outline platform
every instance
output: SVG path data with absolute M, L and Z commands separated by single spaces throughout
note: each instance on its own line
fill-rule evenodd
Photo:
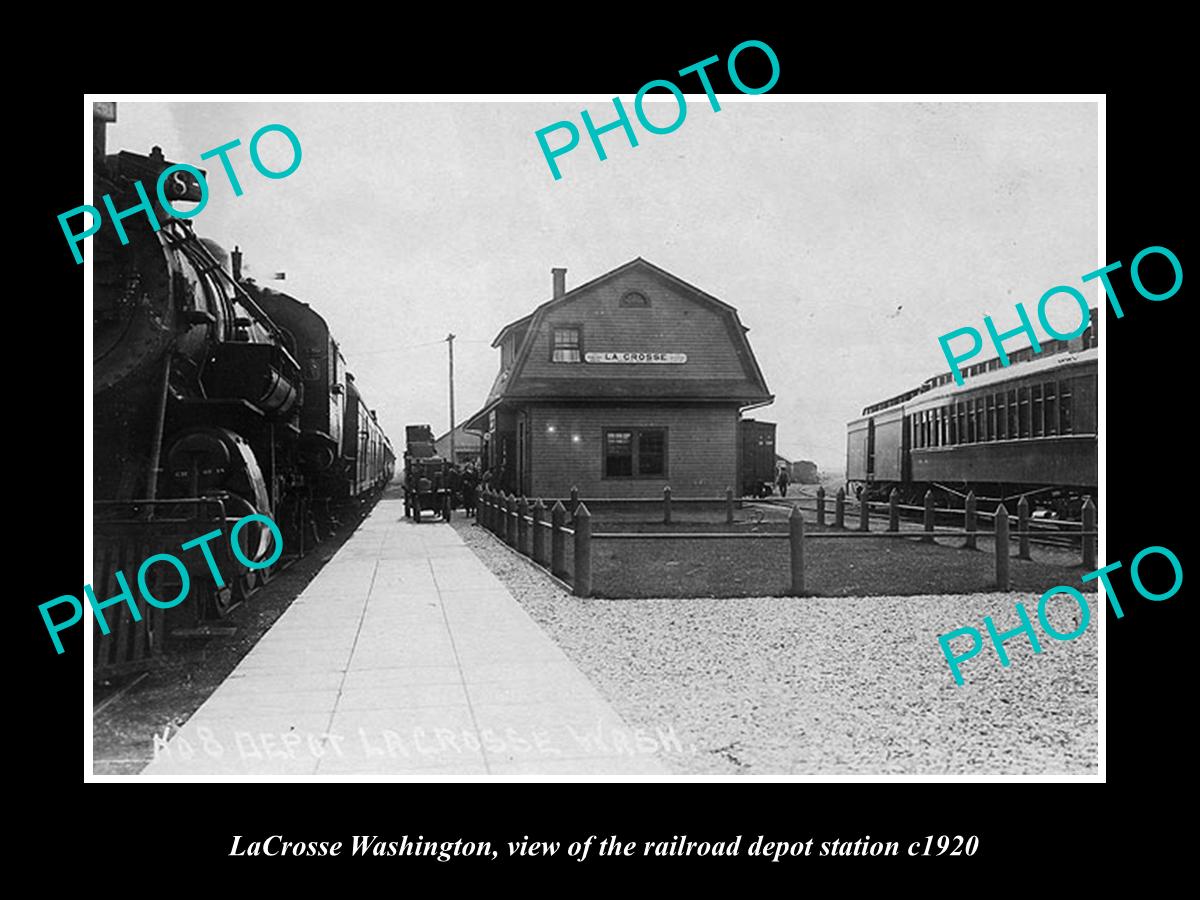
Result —
M 491 775 L 613 776 L 670 774 L 653 752 L 641 752 L 635 733 L 448 525 L 430 520 L 417 524 L 405 519 L 401 494 L 392 487 L 333 558 L 186 724 L 166 741 L 156 741 L 156 758 L 141 774 L 150 776 Z

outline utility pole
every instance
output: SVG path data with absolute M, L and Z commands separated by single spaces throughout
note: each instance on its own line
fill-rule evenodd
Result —
M 454 391 L 454 364 L 453 343 L 456 336 L 451 332 L 446 339 L 449 350 L 449 401 L 450 423 L 450 461 L 452 465 L 456 463 L 455 444 L 455 414 Z

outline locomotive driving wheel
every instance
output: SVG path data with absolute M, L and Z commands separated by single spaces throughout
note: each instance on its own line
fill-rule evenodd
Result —
M 265 569 L 252 569 L 234 555 L 233 562 L 234 570 L 229 580 L 231 589 L 228 607 L 218 612 L 224 616 L 235 607 L 248 599 L 265 581 Z M 242 527 L 237 538 L 242 556 L 254 562 L 265 560 L 273 555 L 275 538 L 263 523 L 256 521 Z M 240 496 L 230 495 L 226 500 L 227 513 L 241 517 L 257 514 L 258 510 L 249 502 Z

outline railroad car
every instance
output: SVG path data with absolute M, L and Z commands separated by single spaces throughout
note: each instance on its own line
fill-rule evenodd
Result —
M 201 619 L 222 616 L 267 579 L 278 566 L 301 553 L 336 525 L 336 503 L 358 499 L 390 481 L 395 456 L 373 413 L 366 409 L 323 318 L 301 301 L 240 279 L 240 253 L 231 257 L 216 243 L 196 236 L 189 222 L 153 201 L 160 228 L 156 232 L 145 214 L 136 213 L 122 220 L 129 243 L 121 244 L 114 228 L 103 228 L 94 237 L 93 402 L 95 581 L 98 594 L 114 595 L 113 571 L 131 574 L 148 554 L 171 551 L 187 564 L 192 574 L 186 614 Z M 217 586 L 201 553 L 180 553 L 179 545 L 218 528 L 226 534 L 239 519 L 257 513 L 274 520 L 283 534 L 283 559 L 272 568 L 252 570 L 211 543 L 225 585 Z M 97 118 L 94 196 L 111 195 L 117 209 L 130 209 L 140 201 L 133 182 L 151 186 L 169 164 L 157 147 L 149 154 L 105 154 L 103 120 Z M 133 661 L 162 647 L 154 622 L 132 623 L 142 630 L 125 638 L 97 642 L 97 667 Z M 272 533 L 257 520 L 240 531 L 242 550 L 252 562 L 274 556 Z M 150 584 L 158 596 L 174 596 L 168 565 L 154 568 Z M 170 179 L 169 201 L 199 200 L 198 185 Z
M 1096 497 L 1098 411 L 1096 310 L 1092 309 L 1090 327 L 1075 341 L 1046 341 L 1037 355 L 1029 347 L 1010 354 L 1010 366 L 1001 368 L 998 357 L 966 369 L 961 388 L 948 372 L 927 380 L 920 387 L 863 409 L 863 415 L 847 424 L 847 480 L 849 490 L 882 501 L 895 489 L 903 503 L 921 503 L 927 490 L 933 489 L 939 505 L 960 506 L 968 491 L 974 491 L 981 502 L 990 505 L 1026 496 L 1032 508 L 1046 508 L 1065 518 L 1077 516 L 1084 496 Z
M 752 419 L 743 419 L 740 423 L 740 437 L 739 476 L 742 496 L 764 497 L 773 494 L 776 475 L 776 423 L 759 421 Z

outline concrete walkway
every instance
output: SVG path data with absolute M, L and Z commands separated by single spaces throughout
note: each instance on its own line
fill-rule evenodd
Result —
M 447 525 L 429 520 L 417 525 L 404 518 L 402 495 L 393 487 L 334 557 L 179 732 L 165 742 L 156 741 L 156 759 L 142 773 L 155 776 L 466 775 L 669 775 L 653 751 L 641 749 L 656 743 L 629 728 L 576 667 Z

